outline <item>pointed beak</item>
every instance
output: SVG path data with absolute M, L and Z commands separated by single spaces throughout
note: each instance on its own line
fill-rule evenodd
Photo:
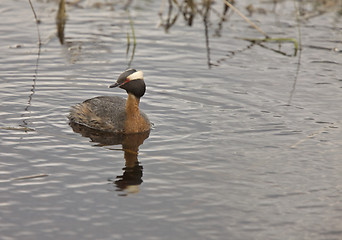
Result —
M 116 82 L 116 83 L 113 84 L 108 86 L 108 88 L 114 88 L 120 86 L 120 84 Z

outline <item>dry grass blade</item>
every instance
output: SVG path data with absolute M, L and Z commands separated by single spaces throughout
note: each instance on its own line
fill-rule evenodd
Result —
M 26 132 L 31 131 L 35 131 L 34 129 L 26 127 L 0 127 L 0 129 L 6 130 L 19 131 L 24 131 Z
M 327 132 L 332 129 L 338 129 L 340 126 L 341 121 L 340 121 L 336 123 L 331 123 L 328 125 L 323 127 L 315 132 L 314 132 L 299 140 L 294 144 L 289 147 L 291 148 L 296 148 L 301 144 L 322 134 Z
M 12 179 L 13 180 L 25 180 L 29 179 L 40 178 L 48 176 L 48 174 L 36 174 L 38 175 L 33 175 L 20 177 Z
M 227 0 L 223 0 L 226 5 L 228 6 L 241 17 L 254 28 L 259 32 L 265 36 L 265 38 L 270 38 L 262 29 L 255 24 L 249 19 L 233 5 Z

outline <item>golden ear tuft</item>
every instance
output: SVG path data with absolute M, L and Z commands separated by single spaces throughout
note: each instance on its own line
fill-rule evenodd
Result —
M 133 73 L 127 77 L 130 81 L 137 80 L 143 80 L 143 73 L 142 71 L 138 71 Z

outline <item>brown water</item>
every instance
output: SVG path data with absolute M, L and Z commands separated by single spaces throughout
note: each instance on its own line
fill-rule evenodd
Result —
M 82 1 L 77 6 L 67 5 L 64 46 L 57 38 L 55 20 L 58 5 L 56 1 L 33 1 L 40 22 L 39 27 L 42 45 L 37 68 L 37 31 L 32 11 L 28 1 L 6 1 L 0 2 L 0 49 L 0 128 L 0 239 L 43 239 L 242 239 L 342 239 L 342 153 L 341 110 L 342 94 L 341 17 L 333 10 L 301 22 L 300 29 L 303 48 L 297 80 L 298 57 L 286 56 L 239 38 L 263 38 L 236 14 L 227 13 L 228 19 L 217 33 L 220 21 L 215 11 L 210 11 L 208 29 L 211 69 L 208 65 L 204 20 L 200 15 L 195 16 L 192 27 L 187 26 L 181 14 L 166 34 L 159 22 L 160 1 L 136 1 L 125 11 L 121 3 Z M 129 64 L 133 48 L 129 15 L 133 21 L 137 45 L 131 66 L 144 71 L 147 91 L 141 102 L 141 107 L 155 125 L 150 135 L 130 138 L 116 138 L 70 127 L 66 118 L 70 106 L 89 98 L 102 95 L 127 95 L 121 90 L 107 88 Z M 255 7 L 263 8 L 267 14 L 255 13 L 250 18 L 272 37 L 299 37 L 293 1 L 285 1 L 274 5 L 255 2 Z M 293 43 L 284 43 L 280 49 L 290 56 L 294 53 Z M 247 1 L 238 1 L 237 7 L 246 14 Z M 139 149 L 139 157 L 121 149 Z M 279 50 L 278 44 L 264 43 L 269 48 Z M 130 36 L 131 44 L 127 55 L 127 32 Z M 218 0 L 213 8 L 221 12 L 221 4 Z M 163 19 L 168 12 L 166 0 Z M 307 4 L 303 7 L 309 11 L 313 5 Z M 174 6 L 172 14 L 178 13 Z

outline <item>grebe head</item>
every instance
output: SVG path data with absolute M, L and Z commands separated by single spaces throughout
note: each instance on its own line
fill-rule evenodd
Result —
M 134 69 L 128 69 L 120 75 L 115 83 L 109 86 L 109 88 L 119 87 L 126 90 L 128 94 L 129 93 L 133 94 L 135 97 L 140 98 L 143 96 L 146 90 L 146 86 L 143 79 L 143 72 L 141 71 L 137 71 Z

